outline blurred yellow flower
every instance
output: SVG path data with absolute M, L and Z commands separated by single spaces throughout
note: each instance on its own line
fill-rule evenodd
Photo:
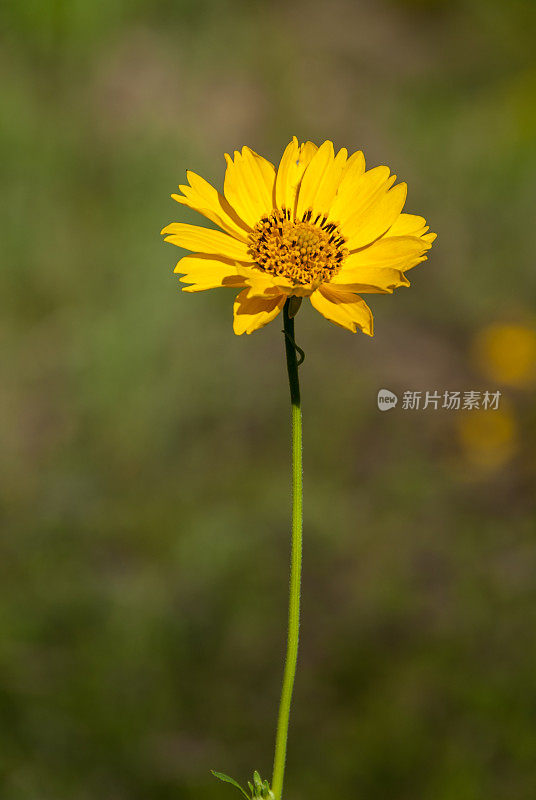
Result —
M 519 387 L 532 383 L 536 377 L 536 328 L 527 325 L 494 323 L 483 329 L 476 338 L 474 348 L 476 360 L 480 369 L 495 380 L 501 383 Z
M 507 463 L 517 451 L 518 445 L 518 429 L 515 416 L 503 399 L 501 406 L 498 410 L 472 410 L 460 415 L 457 420 L 459 438 L 465 458 L 471 465 L 486 471 L 496 469 Z
M 325 141 L 319 148 L 311 142 L 299 144 L 295 136 L 284 152 L 277 170 L 273 164 L 247 147 L 228 156 L 223 195 L 195 173 L 187 171 L 188 185 L 179 186 L 180 193 L 171 195 L 176 201 L 197 211 L 219 226 L 221 232 L 175 221 L 161 230 L 167 241 L 194 252 L 179 261 L 174 272 L 183 273 L 184 291 L 193 292 L 224 286 L 242 288 L 234 303 L 234 333 L 251 333 L 276 318 L 288 297 L 309 297 L 311 304 L 329 320 L 354 333 L 358 329 L 373 336 L 373 315 L 360 293 L 391 293 L 395 288 L 410 285 L 404 273 L 424 260 L 437 234 L 429 233 L 424 217 L 402 213 L 407 191 L 405 182 L 393 186 L 396 178 L 385 165 L 365 170 L 365 158 L 360 150 L 349 157 L 345 147 L 335 154 L 332 141 Z

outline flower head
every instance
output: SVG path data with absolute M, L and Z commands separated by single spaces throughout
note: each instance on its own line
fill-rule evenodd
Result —
M 410 285 L 404 273 L 424 260 L 437 234 L 429 233 L 424 217 L 402 213 L 407 191 L 406 183 L 395 184 L 396 178 L 385 165 L 365 170 L 365 158 L 360 150 L 349 157 L 345 147 L 335 154 L 332 141 L 326 141 L 318 148 L 311 141 L 300 145 L 295 136 L 284 152 L 277 170 L 270 162 L 247 147 L 227 158 L 223 196 L 196 173 L 187 171 L 188 185 L 181 185 L 172 198 L 204 215 L 222 230 L 218 231 L 179 222 L 164 227 L 165 240 L 193 252 L 179 260 L 174 272 L 182 273 L 183 291 L 195 292 L 222 286 L 242 288 L 234 303 L 234 333 L 251 333 L 276 318 L 288 297 L 309 297 L 312 306 L 332 322 L 348 330 L 373 334 L 373 314 L 360 295 L 368 293 L 391 293 L 397 287 Z
M 480 331 L 475 341 L 474 348 L 477 363 L 483 371 L 498 382 L 521 388 L 533 384 L 536 378 L 536 328 L 533 324 L 507 323 L 492 323 Z
M 477 468 L 478 472 L 492 472 L 508 463 L 515 454 L 519 446 L 519 435 L 517 419 L 512 408 L 504 401 L 500 409 L 491 411 L 482 409 L 468 411 L 457 418 L 458 435 L 462 448 L 464 457 L 470 466 Z

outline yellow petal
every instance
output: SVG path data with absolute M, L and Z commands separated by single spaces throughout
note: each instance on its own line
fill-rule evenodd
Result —
M 183 195 L 175 194 L 171 195 L 176 201 L 202 214 L 235 238 L 246 241 L 250 229 L 239 217 L 224 197 L 204 179 L 191 171 L 187 171 L 187 178 L 190 185 L 182 185 L 178 187 Z
M 336 223 L 347 220 L 353 211 L 356 195 L 356 185 L 358 180 L 365 171 L 365 160 L 362 151 L 357 151 L 347 159 L 336 195 L 329 211 L 329 219 Z M 379 169 L 387 169 L 386 177 L 389 178 L 389 170 L 386 168 Z
M 344 235 L 348 239 L 353 230 L 354 220 L 361 214 L 380 196 L 384 194 L 395 179 L 391 177 L 389 168 L 385 166 L 376 167 L 365 172 L 361 171 L 360 161 L 356 160 L 342 182 L 330 213 L 330 219 L 339 224 Z
M 193 251 L 215 255 L 221 255 L 228 258 L 248 262 L 253 261 L 248 253 L 248 249 L 246 244 L 222 232 L 184 223 L 171 223 L 160 232 L 166 235 L 165 241 L 168 241 L 178 246 Z
M 276 204 L 279 209 L 293 207 L 293 197 L 290 192 L 290 180 L 292 172 L 292 168 L 296 166 L 299 159 L 299 152 L 300 148 L 295 135 L 292 140 L 287 146 L 284 151 L 277 170 L 276 181 Z
M 418 236 L 426 225 L 426 221 L 424 217 L 405 213 L 401 213 L 389 230 L 386 236 L 402 236 L 407 235 Z
M 343 172 L 342 180 L 346 180 L 350 173 L 355 178 L 357 177 L 365 171 L 365 159 L 362 151 L 357 151 L 347 158 L 347 160 Z
M 245 222 L 252 227 L 266 214 L 270 214 L 273 209 L 274 201 L 275 170 L 272 164 L 248 148 L 243 146 L 242 153 L 235 151 L 234 160 L 226 153 L 227 166 L 224 183 L 224 193 L 227 200 Z
M 293 220 L 295 214 L 297 193 L 300 182 L 305 171 L 318 148 L 311 141 L 298 146 L 298 140 L 294 136 L 293 139 L 285 149 L 277 172 L 276 185 L 276 204 L 279 209 L 286 208 L 290 210 Z
M 244 333 L 249 334 L 265 325 L 274 319 L 282 309 L 286 299 L 286 295 L 266 298 L 249 295 L 249 289 L 244 289 L 237 297 L 234 304 L 234 320 L 233 327 L 235 334 L 240 335 Z
M 373 336 L 373 321 L 372 312 L 363 299 L 355 294 L 337 289 L 329 284 L 324 284 L 310 296 L 310 300 L 315 309 L 332 322 L 352 332 L 356 332 L 358 328 L 368 335 Z
M 402 271 L 392 268 L 371 267 L 363 266 L 342 275 L 338 273 L 329 285 L 345 291 L 369 293 L 392 293 L 394 289 L 401 287 L 406 287 L 410 285 L 408 280 Z
M 183 257 L 177 264 L 174 273 L 184 273 L 179 280 L 192 285 L 183 287 L 184 292 L 196 292 L 218 287 L 241 287 L 246 286 L 245 267 L 238 271 L 236 264 L 229 260 L 223 259 L 216 259 L 211 256 L 203 254 L 196 254 Z
M 342 267 L 333 280 L 338 283 L 357 282 L 362 269 L 371 267 L 380 268 L 393 268 L 399 270 L 408 269 L 415 259 L 422 257 L 431 245 L 422 239 L 414 236 L 399 236 L 397 237 L 384 237 L 378 240 L 371 245 L 348 255 L 344 261 Z
M 324 177 L 332 166 L 334 161 L 334 154 L 333 143 L 329 140 L 324 142 L 314 155 L 304 173 L 299 187 L 296 211 L 296 219 L 300 220 L 308 209 L 314 209 L 314 202 L 318 192 L 323 183 Z
M 275 189 L 276 171 L 274 166 L 271 162 L 248 147 L 243 147 L 243 155 L 248 156 L 252 163 L 252 170 L 260 173 L 259 186 L 260 191 L 268 211 L 272 211 L 275 205 Z
M 384 234 L 393 224 L 402 211 L 407 195 L 407 186 L 404 182 L 386 191 L 380 191 L 365 208 L 360 209 L 343 228 L 343 232 L 347 240 L 346 247 L 351 251 L 366 246 Z
M 274 276 L 257 268 L 253 267 L 240 266 L 238 270 L 244 277 L 244 286 L 249 287 L 249 297 L 256 296 L 280 296 L 285 292 L 274 283 Z
M 320 178 L 317 185 L 316 191 L 312 197 L 310 206 L 312 209 L 313 220 L 317 215 L 324 216 L 328 216 L 334 199 L 340 184 L 347 157 L 347 150 L 343 147 L 337 154 L 334 159 L 329 161 L 327 167 Z
M 246 284 L 251 287 L 250 295 L 256 294 L 283 295 L 288 296 L 292 295 L 301 296 L 309 296 L 315 288 L 310 285 L 297 285 L 290 280 L 278 275 L 273 275 L 269 273 L 265 273 L 260 270 L 253 268 L 250 275 L 247 279 Z
M 426 233 L 429 229 L 424 218 L 419 216 L 406 214 L 401 214 L 394 224 L 385 235 L 382 239 L 370 246 L 375 247 L 381 241 L 395 244 L 401 256 L 402 256 L 403 239 L 408 243 L 410 239 L 412 244 L 408 250 L 408 257 L 407 261 L 402 268 L 407 271 L 428 258 L 426 254 L 437 237 L 436 233 Z M 409 256 L 409 250 L 413 248 L 413 255 Z M 404 231 L 409 232 L 405 235 L 399 232 Z M 395 262 L 390 266 L 399 266 Z M 351 259 L 357 254 L 351 254 Z M 384 252 L 387 253 L 387 244 Z M 370 248 L 366 248 L 363 252 L 365 252 Z M 420 246 L 415 243 L 420 242 Z

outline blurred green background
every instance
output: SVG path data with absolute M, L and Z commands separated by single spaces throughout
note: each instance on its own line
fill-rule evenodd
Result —
M 287 800 L 532 800 L 536 795 L 536 724 L 535 349 L 536 3 L 517 0 L 408 0 L 265 3 L 242 0 L 3 0 L 0 21 L 1 296 L 0 797 L 4 800 L 206 800 L 234 796 L 208 773 L 214 767 L 245 781 L 255 768 L 269 778 L 285 636 L 289 547 L 289 405 L 280 324 L 240 339 L 232 334 L 232 289 L 185 295 L 172 271 L 181 252 L 160 242 L 159 229 L 171 221 L 196 219 L 169 198 L 190 168 L 221 187 L 225 152 L 247 144 L 276 162 L 292 135 L 364 150 L 369 166 L 385 163 L 410 185 L 407 211 L 424 214 L 439 236 L 428 261 L 411 273 L 412 289 L 368 298 L 375 314 L 375 339 L 345 333 L 304 304 L 297 319 L 297 339 L 308 355 L 301 371 L 305 425 L 305 534 L 302 645 L 289 745 Z M 497 390 L 503 392 L 500 412 L 376 410 L 377 390 Z

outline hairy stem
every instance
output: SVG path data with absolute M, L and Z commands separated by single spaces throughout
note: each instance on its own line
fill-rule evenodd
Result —
M 283 785 L 291 704 L 298 654 L 302 549 L 302 422 L 298 373 L 297 351 L 294 339 L 294 318 L 289 315 L 289 299 L 283 309 L 286 357 L 291 399 L 292 433 L 292 541 L 287 648 L 277 727 L 272 784 L 272 790 L 277 800 L 281 800 Z

